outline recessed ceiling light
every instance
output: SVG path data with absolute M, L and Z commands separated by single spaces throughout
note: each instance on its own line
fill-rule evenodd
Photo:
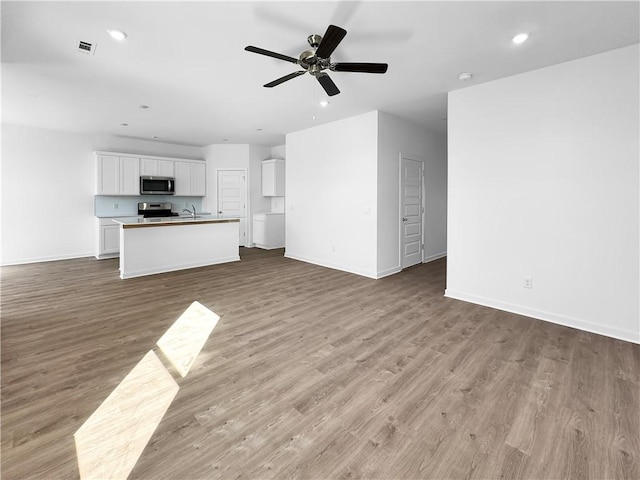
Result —
M 458 75 L 458 79 L 462 81 L 467 81 L 471 79 L 473 75 L 472 73 L 467 72 L 463 72 Z
M 144 104 L 141 104 L 137 106 L 139 107 L 137 108 L 142 109 L 149 109 L 149 106 Z
M 320 100 L 320 104 L 322 107 L 326 107 L 328 106 L 330 102 L 326 100 L 322 100 L 321 102 Z
M 125 127 L 129 125 L 128 123 L 123 122 L 119 124 L 121 125 L 119 126 L 121 126 Z
M 114 39 L 118 41 L 122 41 L 126 39 L 128 35 L 124 32 L 119 30 L 107 30 L 107 33 Z
M 521 44 L 525 42 L 529 37 L 529 34 L 527 33 L 519 33 L 513 37 L 512 42 L 515 44 Z

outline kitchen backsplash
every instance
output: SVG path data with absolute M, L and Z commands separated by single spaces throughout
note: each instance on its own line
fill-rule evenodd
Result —
M 181 212 L 183 208 L 191 208 L 191 204 L 195 206 L 198 213 L 202 208 L 202 198 L 198 197 L 188 197 L 165 195 L 143 195 L 141 196 L 94 196 L 94 216 L 101 217 L 132 216 L 137 216 L 137 203 L 142 202 L 157 203 L 164 202 L 168 202 L 172 203 L 174 212 Z

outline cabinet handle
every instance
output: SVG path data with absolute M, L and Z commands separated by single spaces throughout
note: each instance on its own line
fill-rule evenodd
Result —
M 402 221 L 404 222 L 408 221 L 408 218 L 406 217 L 402 217 Z

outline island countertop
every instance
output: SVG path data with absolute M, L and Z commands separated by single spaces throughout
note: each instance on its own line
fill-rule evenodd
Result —
M 225 223 L 240 222 L 239 218 L 235 217 L 227 217 L 220 215 L 197 215 L 195 219 L 189 216 L 159 217 L 146 218 L 138 217 L 130 217 L 114 218 L 112 222 L 119 224 L 124 228 L 152 227 L 161 226 L 167 226 L 190 225 L 198 224 Z

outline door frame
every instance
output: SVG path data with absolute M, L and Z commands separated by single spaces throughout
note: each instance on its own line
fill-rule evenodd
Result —
M 398 250 L 398 263 L 400 270 L 404 270 L 403 263 L 403 224 L 402 219 L 403 215 L 402 208 L 402 202 L 403 192 L 402 185 L 403 181 L 402 174 L 402 166 L 403 158 L 421 163 L 422 169 L 421 189 L 422 193 L 421 206 L 422 211 L 421 216 L 422 227 L 420 232 L 421 250 L 421 263 L 424 263 L 425 257 L 425 249 L 426 209 L 426 184 L 425 180 L 426 172 L 425 167 L 426 163 L 424 159 L 419 156 L 411 154 L 407 154 L 399 152 L 398 171 L 399 175 L 398 180 L 399 191 L 398 198 L 398 239 L 399 243 Z
M 252 246 L 251 242 L 246 239 L 252 239 L 252 226 L 249 220 L 250 216 L 249 214 L 251 205 L 250 204 L 249 186 L 250 184 L 249 172 L 247 167 L 236 167 L 230 166 L 228 167 L 219 167 L 215 168 L 216 182 L 215 187 L 216 191 L 215 200 L 215 214 L 217 215 L 219 211 L 219 191 L 218 187 L 219 183 L 219 172 L 224 171 L 243 171 L 245 178 L 245 232 L 245 247 L 249 247 Z

